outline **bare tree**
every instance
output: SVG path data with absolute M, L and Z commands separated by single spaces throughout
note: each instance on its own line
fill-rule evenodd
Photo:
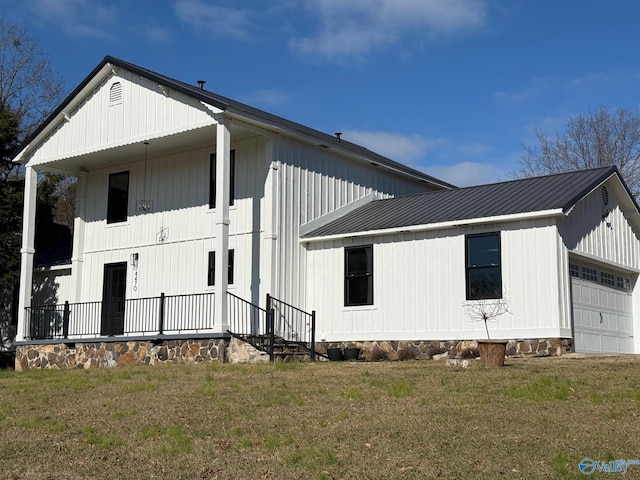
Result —
M 508 307 L 509 300 L 504 296 L 502 298 L 494 299 L 484 299 L 472 301 L 463 304 L 463 311 L 474 321 L 482 321 L 483 320 L 488 340 L 490 337 L 488 326 L 488 322 L 497 320 L 501 316 L 507 313 L 511 313 Z
M 599 109 L 570 118 L 567 123 L 565 132 L 551 136 L 540 132 L 536 132 L 537 144 L 533 146 L 525 146 L 522 162 L 522 168 L 514 173 L 515 177 L 520 178 L 614 165 L 618 167 L 630 190 L 636 199 L 640 199 L 640 114 L 636 111 L 622 108 L 612 111 L 602 105 Z
M 16 25 L 6 23 L 0 18 L 0 111 L 6 110 L 11 112 L 19 118 L 20 134 L 19 141 L 24 140 L 52 111 L 62 100 L 64 92 L 64 83 L 61 76 L 54 71 L 47 55 L 39 49 L 36 41 L 26 35 L 25 31 Z

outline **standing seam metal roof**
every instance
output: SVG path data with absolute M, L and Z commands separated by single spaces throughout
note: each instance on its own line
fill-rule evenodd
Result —
M 305 238 L 326 236 L 389 229 L 395 228 L 527 213 L 531 212 L 561 209 L 566 214 L 577 202 L 612 175 L 617 175 L 624 184 L 618 170 L 615 166 L 592 169 L 463 188 L 433 192 L 403 197 L 375 200 L 335 220 L 304 235 Z

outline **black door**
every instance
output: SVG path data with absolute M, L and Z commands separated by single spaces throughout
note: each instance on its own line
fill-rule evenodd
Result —
M 125 302 L 126 280 L 126 271 L 127 263 L 105 264 L 104 274 L 103 295 L 103 302 L 101 328 L 101 335 L 105 336 L 120 335 L 124 334 L 124 320 Z

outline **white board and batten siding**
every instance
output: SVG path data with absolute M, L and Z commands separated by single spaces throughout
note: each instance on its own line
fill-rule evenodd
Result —
M 381 173 L 382 168 L 361 160 L 356 160 L 331 149 L 325 149 L 288 138 L 283 138 L 273 142 L 273 158 L 277 168 L 274 202 L 275 215 L 273 228 L 277 235 L 275 259 L 276 277 L 272 295 L 309 311 L 315 306 L 306 302 L 305 285 L 307 262 L 305 258 L 306 250 L 300 241 L 300 226 L 306 224 L 371 194 L 380 198 L 413 194 L 433 190 L 426 182 L 386 171 Z
M 454 228 L 350 239 L 314 242 L 308 243 L 307 303 L 317 310 L 317 337 L 330 341 L 378 340 L 442 340 L 486 338 L 483 322 L 471 321 L 462 307 L 466 302 L 465 263 L 465 234 L 501 231 L 502 282 L 510 313 L 489 324 L 492 338 L 529 338 L 560 337 L 561 318 L 567 314 L 560 299 L 558 271 L 559 245 L 554 220 L 545 218 L 498 224 Z M 374 305 L 359 307 L 344 307 L 344 247 L 373 244 Z
M 208 253 L 214 249 L 214 209 L 209 208 L 209 184 L 210 154 L 215 152 L 215 145 L 148 158 L 145 190 L 144 159 L 108 168 L 94 170 L 88 174 L 87 203 L 83 273 L 85 280 L 81 301 L 95 301 L 101 299 L 104 264 L 130 261 L 132 254 L 138 253 L 137 273 L 131 264 L 127 270 L 127 298 L 140 298 L 156 296 L 163 292 L 168 295 L 199 293 L 214 291 L 207 283 Z M 234 203 L 230 208 L 230 233 L 229 246 L 235 253 L 235 281 L 229 290 L 246 299 L 257 299 L 260 280 L 253 260 L 259 257 L 262 216 L 271 214 L 271 210 L 264 203 L 264 184 L 268 169 L 264 164 L 265 140 L 259 137 L 232 142 L 231 146 L 236 152 L 236 193 Z M 110 173 L 129 171 L 129 194 L 128 217 L 125 222 L 110 224 L 106 223 L 108 181 Z M 153 202 L 151 212 L 137 211 L 137 200 L 142 200 L 144 195 Z
M 68 118 L 62 118 L 53 130 L 37 147 L 30 158 L 29 165 L 34 166 L 61 159 L 76 156 L 173 134 L 215 124 L 210 113 L 199 101 L 171 90 L 166 90 L 167 94 L 157 85 L 144 78 L 124 70 L 119 70 L 121 75 L 109 75 L 66 114 Z M 118 82 L 122 88 L 121 100 L 115 102 L 111 96 L 111 87 Z
M 32 306 L 36 306 L 62 304 L 66 301 L 70 301 L 71 287 L 71 265 L 64 265 L 62 266 L 57 266 L 46 269 L 39 269 L 34 271 L 32 297 Z
M 607 352 L 630 353 L 640 352 L 640 320 L 640 293 L 636 287 L 640 262 L 640 240 L 628 220 L 630 213 L 629 206 L 619 199 L 626 199 L 626 193 L 616 178 L 604 183 L 606 191 L 599 187 L 575 206 L 570 215 L 559 222 L 559 232 L 569 251 L 569 258 L 573 315 L 573 330 L 575 350 L 579 352 Z

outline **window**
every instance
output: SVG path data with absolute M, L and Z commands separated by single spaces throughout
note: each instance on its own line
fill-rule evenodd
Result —
M 500 244 L 500 233 L 492 233 L 490 234 L 470 235 L 466 237 L 466 300 L 494 299 L 502 298 L 501 257 Z
M 215 286 L 215 252 L 213 251 L 209 252 L 208 265 L 208 286 Z M 230 249 L 228 252 L 228 276 L 227 283 L 231 286 L 234 282 L 234 250 Z
M 578 265 L 571 263 L 569 265 L 570 272 L 570 276 L 579 278 L 580 276 L 580 268 Z
M 615 286 L 616 284 L 615 280 L 615 276 L 613 274 L 602 271 L 600 273 L 600 282 L 606 285 Z
M 210 155 L 210 177 L 209 200 L 209 208 L 215 208 L 216 204 L 216 153 Z M 234 205 L 235 189 L 235 150 L 231 150 L 230 155 L 230 182 L 229 191 L 230 205 Z
M 108 203 L 107 208 L 107 223 L 112 223 L 123 222 L 127 220 L 128 204 L 129 171 L 127 171 L 109 175 Z
M 624 290 L 630 290 L 630 279 L 627 277 L 617 276 L 617 287 Z
M 597 282 L 598 280 L 598 271 L 595 269 L 583 266 L 582 269 L 582 278 L 589 281 Z
M 369 305 L 373 305 L 373 257 L 372 252 L 373 248 L 370 244 L 369 246 L 350 247 L 345 249 L 345 306 Z

